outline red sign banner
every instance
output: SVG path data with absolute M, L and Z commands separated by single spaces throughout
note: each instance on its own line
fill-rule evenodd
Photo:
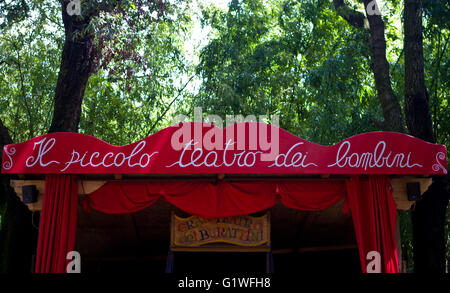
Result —
M 279 128 L 263 123 L 253 122 L 237 123 L 222 129 L 207 123 L 189 122 L 171 126 L 137 142 L 123 146 L 114 146 L 92 136 L 75 133 L 52 133 L 36 137 L 22 143 L 5 146 L 3 150 L 2 173 L 27 174 L 200 174 L 216 173 L 281 174 L 422 174 L 426 175 L 447 173 L 446 146 L 429 143 L 405 134 L 390 132 L 373 132 L 360 134 L 346 139 L 332 146 L 324 146 L 309 142 Z

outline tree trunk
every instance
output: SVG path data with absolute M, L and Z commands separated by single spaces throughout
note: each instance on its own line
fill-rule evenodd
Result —
M 0 118 L 0 146 L 2 151 L 3 149 L 3 147 L 8 144 L 12 144 L 12 140 L 9 134 L 9 133 L 8 129 L 4 126 L 3 122 Z M 0 156 L 0 164 L 2 159 Z
M 400 132 L 404 132 L 404 123 L 402 115 L 402 110 L 399 103 L 398 97 L 394 94 L 391 83 L 389 68 L 389 64 L 386 58 L 386 45 L 384 23 L 380 15 L 374 14 L 372 15 L 367 15 L 370 33 L 370 45 L 372 61 L 372 70 L 374 74 L 375 84 L 385 120 L 380 127 L 385 130 Z M 365 10 L 373 2 L 373 0 L 364 0 Z
M 426 87 L 424 77 L 423 39 L 422 34 L 422 0 L 404 0 L 404 22 L 405 36 L 404 41 L 405 63 L 405 115 L 409 133 L 414 136 L 429 142 L 435 143 L 429 106 L 429 98 Z M 445 250 L 446 244 L 445 231 L 446 213 L 449 197 L 449 187 L 448 176 L 435 176 L 432 184 L 421 200 L 417 201 L 412 214 L 413 230 L 414 264 L 414 271 L 424 273 L 445 273 Z
M 83 20 L 76 16 L 69 16 L 66 11 L 66 7 L 69 1 L 65 0 L 62 6 L 62 14 L 65 30 L 65 41 L 62 53 L 61 63 L 55 93 L 55 100 L 53 120 L 50 127 L 49 132 L 77 132 L 81 114 L 81 107 L 85 89 L 89 78 L 93 71 L 95 58 L 96 56 L 94 42 L 94 35 L 89 32 L 80 34 L 79 32 L 84 32 L 91 18 L 89 15 L 85 15 Z
M 450 198 L 449 185 L 449 176 L 437 176 L 433 179 L 433 183 L 424 194 L 420 200 L 416 202 L 412 215 L 413 233 L 413 247 L 414 273 L 443 274 L 446 272 L 446 239 L 445 231 L 447 207 Z
M 424 74 L 423 40 L 422 33 L 422 0 L 405 0 L 404 5 L 404 28 L 405 32 L 404 43 L 405 65 L 405 113 L 407 126 L 410 134 L 426 141 L 434 143 L 435 139 L 433 134 L 432 123 L 429 107 L 429 96 L 425 85 Z
M 371 57 L 372 62 L 371 67 L 374 74 L 375 86 L 377 90 L 378 96 L 383 113 L 384 122 L 373 120 L 382 130 L 388 131 L 405 132 L 404 126 L 404 122 L 401 109 L 398 98 L 394 93 L 391 84 L 389 69 L 389 64 L 386 58 L 386 42 L 384 34 L 384 23 L 380 15 L 367 15 L 367 20 L 369 24 Z M 338 14 L 354 27 L 360 29 L 365 29 L 364 24 L 366 20 L 366 16 L 362 13 L 354 10 L 345 4 L 345 0 L 333 0 L 334 6 Z M 367 12 L 367 6 L 374 0 L 363 0 Z

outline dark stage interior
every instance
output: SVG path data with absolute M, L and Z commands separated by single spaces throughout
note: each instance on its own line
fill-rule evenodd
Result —
M 161 273 L 165 272 L 170 239 L 170 218 L 172 210 L 181 217 L 188 215 L 169 204 L 161 200 L 155 204 L 137 213 L 121 215 L 107 215 L 95 211 L 85 212 L 80 206 L 79 211 L 76 250 L 80 252 L 82 273 L 104 272 L 109 273 Z M 351 216 L 342 212 L 343 201 L 322 211 L 301 211 L 290 209 L 278 204 L 268 210 L 271 216 L 271 233 L 273 268 L 275 273 L 360 273 L 359 259 Z M 267 254 L 262 252 L 174 252 L 173 270 L 178 273 L 266 273 Z

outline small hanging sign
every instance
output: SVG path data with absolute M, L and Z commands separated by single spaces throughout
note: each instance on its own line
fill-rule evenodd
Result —
M 268 213 L 260 217 L 255 217 L 247 215 L 214 219 L 206 219 L 195 216 L 184 218 L 172 214 L 171 229 L 171 247 L 204 247 L 210 244 L 223 243 L 240 246 L 253 247 L 270 247 L 270 218 Z

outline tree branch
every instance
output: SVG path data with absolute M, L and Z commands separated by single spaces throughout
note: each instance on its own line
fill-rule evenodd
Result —
M 363 29 L 365 24 L 366 18 L 364 14 L 349 7 L 344 1 L 345 0 L 333 0 L 333 2 L 335 9 L 340 16 L 344 19 L 351 25 L 356 28 L 361 29 Z
M 162 114 L 158 117 L 156 121 L 152 126 L 148 132 L 147 135 L 148 137 L 157 125 L 162 119 L 168 111 L 172 105 L 178 98 L 184 90 L 194 77 L 196 75 L 192 75 L 189 79 L 184 85 L 178 92 L 177 96 L 174 97 Z

